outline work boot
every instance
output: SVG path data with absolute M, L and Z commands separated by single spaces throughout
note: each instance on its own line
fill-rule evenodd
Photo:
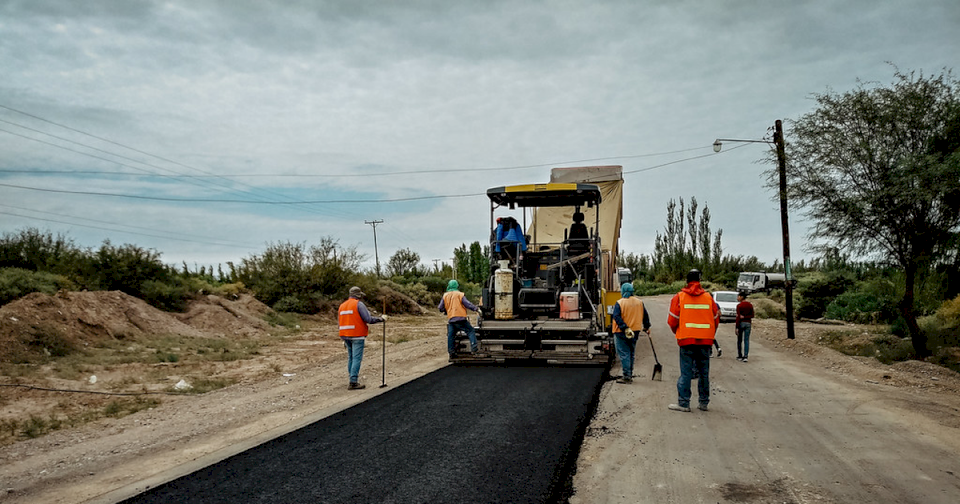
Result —
M 348 386 L 348 390 L 355 390 L 364 389 L 365 385 L 355 382 L 350 382 Z
M 708 405 L 704 403 L 700 403 L 702 404 L 699 404 L 698 409 L 702 411 L 708 411 Z
M 615 381 L 618 383 L 625 384 L 631 384 L 633 381 L 632 377 L 631 377 L 624 376 L 619 378 Z
M 690 412 L 691 408 L 687 406 L 681 406 L 677 404 L 669 404 L 668 409 L 675 411 L 686 412 Z

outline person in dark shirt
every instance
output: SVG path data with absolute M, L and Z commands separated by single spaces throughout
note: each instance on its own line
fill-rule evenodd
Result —
M 741 291 L 738 295 L 738 304 L 736 308 L 735 330 L 737 335 L 737 349 L 738 355 L 737 360 L 743 362 L 748 362 L 749 342 L 752 319 L 754 316 L 754 308 L 752 304 L 746 300 L 747 294 Z

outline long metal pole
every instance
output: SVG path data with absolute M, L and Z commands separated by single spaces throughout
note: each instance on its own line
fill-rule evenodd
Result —
M 793 299 L 793 286 L 790 257 L 788 214 L 786 178 L 786 167 L 785 144 L 781 120 L 776 120 L 774 140 L 776 146 L 779 171 L 779 193 L 781 216 L 785 278 L 785 295 L 787 335 L 787 339 L 795 339 Z

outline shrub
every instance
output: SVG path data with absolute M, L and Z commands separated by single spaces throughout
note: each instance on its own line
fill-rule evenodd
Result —
M 141 292 L 140 297 L 149 304 L 157 308 L 167 311 L 176 311 L 181 312 L 185 310 L 190 299 L 193 299 L 193 294 L 183 285 L 179 281 L 173 284 L 152 280 L 146 280 L 140 287 Z
M 809 275 L 800 280 L 796 290 L 800 294 L 802 303 L 798 303 L 796 313 L 798 317 L 815 319 L 823 317 L 827 307 L 836 297 L 850 289 L 854 284 L 854 279 L 851 273 L 843 272 L 831 272 L 824 274 Z
M 53 295 L 60 289 L 74 289 L 76 285 L 64 276 L 45 272 L 32 271 L 20 268 L 1 268 L 0 273 L 0 305 L 4 304 L 34 292 L 40 292 Z
M 880 318 L 881 301 L 872 294 L 860 292 L 850 292 L 841 294 L 834 299 L 826 308 L 825 317 L 830 319 L 847 321 L 860 324 L 873 323 L 878 323 Z
M 786 311 L 785 306 L 769 298 L 757 298 L 750 301 L 754 305 L 755 315 L 758 318 L 763 318 L 781 320 L 786 320 Z
M 315 304 L 310 299 L 306 299 L 296 296 L 284 296 L 273 304 L 272 308 L 278 312 L 287 312 L 309 314 L 316 313 L 317 309 Z
M 960 326 L 960 295 L 950 300 L 944 301 L 936 311 L 936 317 L 942 322 L 945 327 L 955 328 Z

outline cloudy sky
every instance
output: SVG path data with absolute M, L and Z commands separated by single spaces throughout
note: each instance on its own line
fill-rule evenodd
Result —
M 401 247 L 417 251 L 426 265 L 451 259 L 454 247 L 488 239 L 488 187 L 548 181 L 550 167 L 619 164 L 625 172 L 622 250 L 650 255 L 657 232 L 663 232 L 668 201 L 693 198 L 710 209 L 713 230 L 722 229 L 724 254 L 755 256 L 768 263 L 782 257 L 778 203 L 764 186 L 765 144 L 726 144 L 719 155 L 711 147 L 715 138 L 763 139 L 777 119 L 790 120 L 814 109 L 811 93 L 850 91 L 858 81 L 891 84 L 895 68 L 932 74 L 957 67 L 960 56 L 960 4 L 957 0 L 693 1 L 624 0 L 506 1 L 417 0 L 411 1 L 0 0 L 0 232 L 34 228 L 67 236 L 80 246 L 96 248 L 105 240 L 156 249 L 169 264 L 223 264 L 262 252 L 270 242 L 315 243 L 328 236 L 369 256 L 364 266 L 374 266 L 374 220 L 381 264 Z M 790 209 L 793 261 L 806 258 L 807 224 L 798 208 Z

